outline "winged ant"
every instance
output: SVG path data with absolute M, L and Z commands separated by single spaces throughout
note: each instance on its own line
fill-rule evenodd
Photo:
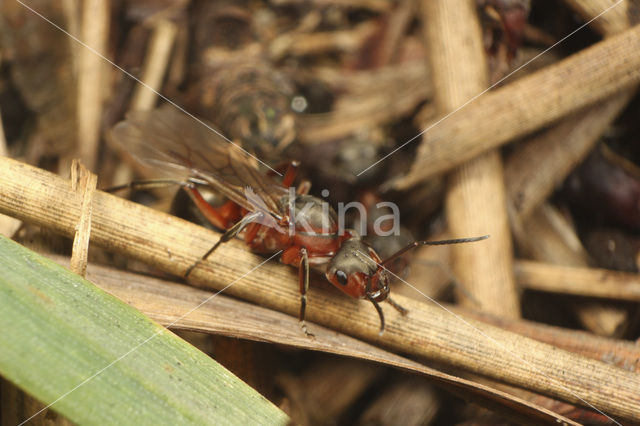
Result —
M 282 263 L 298 267 L 301 304 L 299 317 L 302 329 L 309 335 L 305 323 L 306 295 L 309 284 L 309 266 L 326 266 L 326 278 L 336 287 L 351 297 L 369 300 L 377 310 L 380 320 L 380 335 L 384 331 L 385 321 L 380 302 L 387 301 L 403 315 L 407 311 L 390 298 L 389 275 L 385 265 L 412 248 L 421 245 L 436 245 L 462 243 L 482 240 L 489 236 L 437 241 L 416 241 L 383 260 L 353 232 L 339 230 L 336 211 L 325 201 L 308 194 L 310 184 L 302 183 L 295 192 L 292 186 L 296 175 L 297 163 L 291 162 L 280 184 L 260 169 L 254 157 L 173 108 L 162 107 L 148 112 L 132 112 L 112 129 L 113 141 L 135 156 L 140 163 L 172 175 L 171 182 L 179 183 L 202 213 L 215 227 L 225 230 L 221 237 L 203 257 L 183 273 L 187 278 L 196 266 L 207 258 L 223 243 L 241 235 L 252 251 L 264 254 L 282 252 L 280 259 Z M 218 208 L 208 204 L 199 189 L 205 187 L 226 197 L 227 201 Z

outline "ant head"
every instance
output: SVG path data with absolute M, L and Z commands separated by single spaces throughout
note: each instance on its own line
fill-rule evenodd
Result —
M 374 249 L 362 242 L 355 232 L 347 232 L 347 239 L 343 241 L 341 247 L 329 263 L 326 274 L 327 279 L 342 291 L 355 298 L 365 298 L 372 302 L 378 313 L 381 322 L 380 333 L 382 335 L 385 325 L 384 315 L 379 303 L 386 300 L 403 316 L 408 312 L 389 297 L 389 275 L 384 265 L 394 260 L 411 249 L 420 245 L 439 245 L 465 243 L 483 240 L 489 237 L 488 235 L 478 237 L 435 241 L 416 241 L 401 249 L 383 261 L 379 257 Z
M 333 284 L 349 295 L 356 298 L 365 298 L 373 304 L 380 318 L 380 335 L 382 335 L 385 325 L 384 313 L 378 303 L 387 300 L 397 309 L 402 309 L 389 298 L 389 277 L 386 269 L 381 266 L 381 261 L 375 250 L 363 243 L 356 234 L 351 233 L 349 238 L 343 242 L 339 250 L 329 263 L 326 274 L 327 279 Z
M 335 286 L 347 294 L 355 298 L 365 298 L 377 302 L 385 301 L 389 294 L 389 278 L 385 269 L 378 266 L 381 262 L 375 251 L 364 243 L 357 237 L 351 237 L 343 242 L 339 250 L 329 263 L 326 274 L 327 279 Z

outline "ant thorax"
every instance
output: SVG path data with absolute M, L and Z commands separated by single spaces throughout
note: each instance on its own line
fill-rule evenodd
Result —
M 324 237 L 329 237 L 334 238 L 338 236 L 338 219 L 335 210 L 326 202 L 314 196 L 308 195 L 296 195 L 292 203 L 289 193 L 281 198 L 280 203 L 281 211 L 286 213 L 296 234 L 300 234 L 305 236 Z

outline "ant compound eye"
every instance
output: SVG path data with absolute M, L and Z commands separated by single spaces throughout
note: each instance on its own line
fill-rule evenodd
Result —
M 336 277 L 338 282 L 342 285 L 346 285 L 348 281 L 348 279 L 347 274 L 343 271 L 342 270 L 338 270 L 335 274 Z

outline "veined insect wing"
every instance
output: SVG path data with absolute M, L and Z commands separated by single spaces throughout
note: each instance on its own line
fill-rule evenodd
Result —
M 214 190 L 251 212 L 262 211 L 274 217 L 279 217 L 278 202 L 288 192 L 280 184 L 265 174 L 258 166 L 257 160 L 239 147 L 214 132 L 214 127 L 189 116 L 169 104 L 151 111 L 130 113 L 125 120 L 113 127 L 110 138 L 119 150 L 131 153 L 138 162 L 163 174 L 186 181 L 190 178 L 196 178 L 205 182 Z M 253 192 L 252 200 L 247 199 L 247 187 Z

